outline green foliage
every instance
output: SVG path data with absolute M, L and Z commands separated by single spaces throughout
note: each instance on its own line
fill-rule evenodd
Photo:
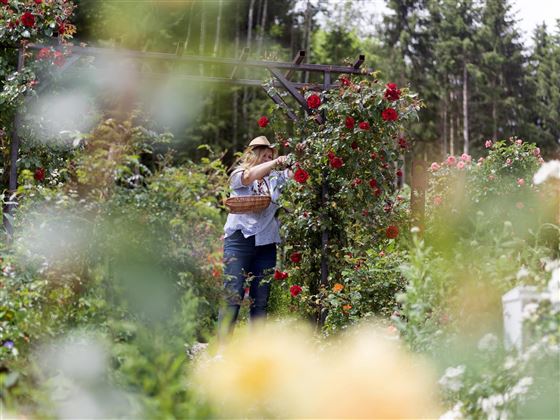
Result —
M 53 168 L 60 164 L 54 150 L 44 179 L 38 180 L 31 170 L 21 171 L 15 246 L 2 260 L 0 327 L 3 359 L 3 380 L 13 381 L 2 396 L 9 409 L 17 409 L 27 401 L 32 403 L 32 412 L 43 415 L 49 413 L 48 395 L 41 397 L 30 391 L 40 385 L 37 373 L 23 362 L 33 358 L 32 350 L 42 343 L 60 339 L 76 328 L 97 331 L 114 343 L 109 349 L 112 362 L 111 376 L 116 384 L 134 395 L 140 401 L 142 410 L 147 416 L 160 415 L 179 417 L 207 415 L 208 410 L 192 399 L 186 379 L 185 345 L 203 339 L 212 330 L 220 296 L 221 249 L 216 243 L 223 221 L 215 200 L 224 193 L 227 178 L 219 160 L 211 158 L 181 167 L 169 167 L 164 157 L 151 160 L 153 146 L 169 140 L 166 134 L 161 135 L 138 125 L 131 120 L 120 122 L 110 120 L 100 124 L 77 149 L 63 152 L 72 154 L 72 160 L 63 168 Z

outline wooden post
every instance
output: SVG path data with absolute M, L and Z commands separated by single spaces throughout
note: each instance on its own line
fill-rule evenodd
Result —
M 421 233 L 423 233 L 425 225 L 425 204 L 427 184 L 427 162 L 420 160 L 413 160 L 412 164 L 411 183 L 411 220 L 413 225 L 420 228 Z
M 17 163 L 19 151 L 20 137 L 19 139 L 18 129 L 21 123 L 21 113 L 17 109 L 14 118 L 10 148 L 10 163 L 8 189 L 8 196 L 4 198 L 3 217 L 3 223 L 7 236 L 7 242 L 11 243 L 13 236 L 13 211 L 16 205 L 16 201 L 15 194 L 17 190 L 17 178 L 18 174 L 17 169 Z M 20 44 L 18 55 L 17 71 L 20 72 L 23 70 L 25 62 L 25 46 Z

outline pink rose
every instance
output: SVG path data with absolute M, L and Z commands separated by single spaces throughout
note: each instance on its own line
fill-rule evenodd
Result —
M 540 155 L 540 147 L 539 149 L 538 147 L 534 149 L 533 153 L 535 157 L 539 157 Z
M 523 178 L 519 178 L 518 180 L 517 178 L 517 185 L 522 186 L 526 185 L 525 184 L 525 182 Z
M 457 164 L 457 168 L 459 169 L 463 169 L 465 167 L 465 163 L 463 161 L 459 161 Z
M 448 157 L 446 162 L 447 162 L 448 165 L 452 166 L 456 164 L 456 160 L 455 156 L 452 155 Z
M 469 155 L 464 153 L 461 156 L 461 160 L 462 160 L 467 163 L 470 163 L 472 159 L 473 158 Z
M 512 164 L 512 160 L 509 158 L 507 158 L 506 161 L 506 165 L 509 166 Z
M 433 172 L 435 172 L 439 170 L 440 169 L 440 165 L 438 163 L 434 162 L 433 162 L 430 167 Z
M 486 140 L 485 143 L 485 148 L 491 148 L 493 144 L 491 140 Z
M 439 206 L 441 205 L 443 200 L 442 201 L 442 197 L 438 195 L 439 196 L 435 196 L 433 202 L 435 206 Z

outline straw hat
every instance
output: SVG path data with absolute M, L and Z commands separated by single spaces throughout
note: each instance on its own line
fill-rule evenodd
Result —
M 257 147 L 263 146 L 272 149 L 274 148 L 274 146 L 270 144 L 269 140 L 264 136 L 259 136 L 255 138 L 250 142 L 248 147 L 252 148 Z

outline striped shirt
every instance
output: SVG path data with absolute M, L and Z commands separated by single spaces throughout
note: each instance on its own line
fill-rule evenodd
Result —
M 260 213 L 229 214 L 226 223 L 224 227 L 225 237 L 231 236 L 236 231 L 240 229 L 245 238 L 255 235 L 255 245 L 258 246 L 281 242 L 279 231 L 279 222 L 275 216 L 276 212 L 279 207 L 277 203 L 282 189 L 289 177 L 287 169 L 283 171 L 271 171 L 270 175 L 263 178 L 270 188 L 271 204 Z M 231 196 L 244 196 L 256 194 L 259 189 L 259 184 L 256 180 L 251 184 L 246 186 L 242 184 L 242 180 L 243 170 L 236 170 L 230 178 Z

